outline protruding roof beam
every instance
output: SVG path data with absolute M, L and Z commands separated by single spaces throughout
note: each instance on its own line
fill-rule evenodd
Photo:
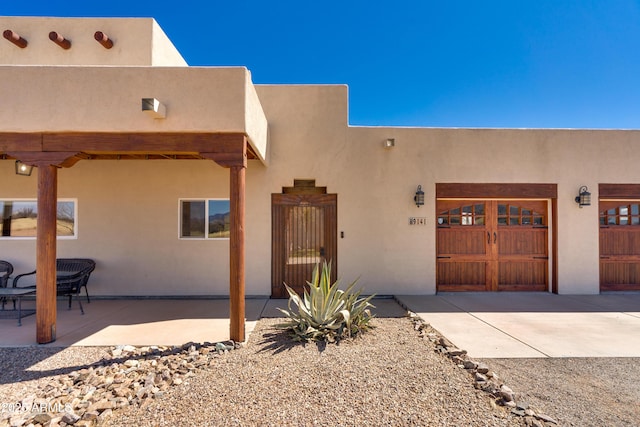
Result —
M 60 34 L 52 30 L 49 34 L 49 39 L 61 47 L 66 50 L 70 49 L 71 45 L 70 41 Z
M 25 39 L 15 32 L 9 29 L 8 29 L 3 32 L 3 34 L 4 38 L 8 40 L 17 46 L 21 48 L 26 48 L 28 44 L 27 40 Z
M 99 42 L 101 45 L 107 49 L 111 49 L 112 48 L 114 43 L 113 42 L 106 34 L 100 31 L 96 31 L 94 35 L 95 40 Z

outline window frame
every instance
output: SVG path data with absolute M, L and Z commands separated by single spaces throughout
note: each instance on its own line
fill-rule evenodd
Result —
M 58 198 L 56 203 L 65 202 L 73 202 L 73 234 L 69 236 L 63 236 L 56 234 L 56 240 L 77 240 L 78 238 L 78 199 L 76 198 Z M 31 202 L 37 205 L 37 198 L 0 198 L 0 202 Z M 37 240 L 37 233 L 36 236 L 4 236 L 0 235 L 0 240 Z M 36 226 L 36 234 L 37 232 L 37 224 Z
M 209 201 L 225 201 L 229 203 L 229 213 L 230 211 L 230 198 L 178 198 L 178 239 L 185 241 L 228 241 L 231 237 L 209 237 Z M 204 219 L 205 225 L 204 237 L 191 237 L 182 235 L 182 206 L 183 202 L 204 202 L 205 206 L 205 215 Z

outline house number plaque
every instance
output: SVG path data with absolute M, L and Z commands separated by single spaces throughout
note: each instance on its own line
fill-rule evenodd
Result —
M 426 225 L 426 217 L 409 217 L 409 225 Z

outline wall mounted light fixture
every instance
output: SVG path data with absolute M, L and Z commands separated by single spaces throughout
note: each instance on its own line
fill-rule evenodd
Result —
M 395 146 L 395 139 L 391 138 L 387 138 L 383 143 L 383 145 L 385 149 L 389 149 Z
M 141 107 L 142 111 L 156 119 L 161 119 L 166 117 L 166 107 L 155 98 L 142 98 L 141 103 Z
M 19 160 L 16 160 L 15 165 L 15 172 L 17 175 L 30 176 L 32 172 L 33 168 L 33 166 L 24 164 L 24 163 Z
M 579 190 L 579 195 L 575 198 L 576 204 L 577 202 L 580 208 L 584 206 L 590 206 L 591 204 L 591 194 L 588 190 L 587 186 L 582 186 Z
M 417 207 L 424 205 L 424 198 L 425 194 L 422 190 L 421 185 L 418 185 L 414 198 L 414 202 L 415 202 Z

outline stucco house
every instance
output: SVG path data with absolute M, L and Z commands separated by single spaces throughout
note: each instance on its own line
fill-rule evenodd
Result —
M 368 294 L 433 294 L 440 291 L 534 291 L 567 294 L 596 294 L 603 291 L 640 290 L 640 176 L 636 154 L 640 130 L 408 128 L 349 126 L 346 85 L 253 85 L 250 71 L 242 67 L 189 67 L 154 19 L 0 17 L 3 38 L 0 42 L 0 206 L 0 258 L 11 262 L 19 273 L 38 267 L 38 329 L 43 341 L 52 339 L 46 306 L 51 310 L 56 257 L 91 257 L 98 262 L 89 287 L 95 296 L 231 296 L 232 317 L 242 318 L 244 295 L 284 297 L 282 282 L 301 287 L 316 261 L 331 260 L 338 277 L 359 278 Z M 31 177 L 17 174 L 21 165 L 36 166 Z

